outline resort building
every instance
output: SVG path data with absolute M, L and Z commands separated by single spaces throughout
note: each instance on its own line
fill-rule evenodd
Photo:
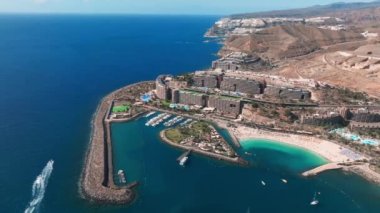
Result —
M 238 78 L 224 77 L 220 87 L 221 90 L 236 92 L 248 94 L 261 94 L 263 91 L 263 87 L 265 86 L 259 82 L 252 80 L 240 79 Z
M 207 103 L 206 104 L 207 97 L 205 94 L 189 91 L 180 90 L 178 93 L 178 103 L 186 105 L 194 105 L 202 107 L 205 107 Z M 177 97 L 176 98 L 177 100 Z
M 180 103 L 180 90 L 176 89 L 175 89 L 173 90 L 172 91 L 172 103 L 176 104 Z
M 237 52 L 233 52 L 222 58 L 212 62 L 212 69 L 220 69 L 225 71 L 228 70 L 234 70 L 232 71 L 241 70 L 251 70 L 259 67 L 264 65 L 265 64 L 258 56 L 246 54 L 247 53 Z
M 355 113 L 355 111 L 352 115 L 350 123 L 350 128 L 352 129 L 359 128 L 376 129 L 380 129 L 380 114 L 374 113 L 369 113 L 371 112 L 365 113 Z
M 170 89 L 168 85 L 168 83 L 172 80 L 172 76 L 170 75 L 159 75 L 156 79 L 155 84 L 156 82 L 156 94 L 159 99 L 167 100 L 170 99 L 171 94 L 170 93 Z
M 264 95 L 269 96 L 275 98 L 287 99 L 292 100 L 307 100 L 311 99 L 311 92 L 306 90 L 294 88 L 279 87 L 271 85 L 267 85 L 267 86 L 264 91 Z
M 344 125 L 345 123 L 345 121 L 343 117 L 338 113 L 334 112 L 330 112 L 330 113 L 319 114 L 309 115 L 302 115 L 300 120 L 301 124 L 314 125 L 319 126 L 332 125 L 330 126 L 340 125 Z
M 211 75 L 204 75 L 200 76 L 194 76 L 192 80 L 193 80 L 192 86 L 199 87 L 216 88 L 218 88 L 220 80 L 219 81 L 219 76 Z
M 225 116 L 230 116 L 237 117 L 241 112 L 241 101 L 240 99 L 224 96 L 209 96 L 208 99 L 208 107 L 214 108 L 218 111 L 217 112 Z

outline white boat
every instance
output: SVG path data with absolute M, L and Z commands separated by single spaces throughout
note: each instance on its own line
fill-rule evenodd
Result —
M 164 113 L 160 114 L 156 116 L 153 118 L 152 118 L 148 121 L 147 121 L 145 125 L 148 126 L 150 126 L 158 122 L 164 117 L 168 115 L 167 113 Z
M 317 198 L 317 193 L 315 193 L 313 198 L 311 202 L 310 201 L 310 205 L 314 206 L 319 204 L 319 200 Z
M 119 182 L 124 184 L 125 182 L 126 184 L 126 179 L 125 174 L 123 170 L 118 170 Z
M 285 179 L 281 179 L 281 180 L 283 183 L 287 183 L 289 182 Z
M 184 167 L 188 159 L 188 156 L 183 157 L 179 162 L 179 166 L 180 165 Z
M 266 183 L 263 181 L 261 181 L 261 184 L 264 186 L 266 186 Z
M 191 119 L 187 119 L 187 120 L 181 123 L 180 126 L 184 126 L 191 122 L 193 120 Z
M 145 117 L 147 118 L 151 116 L 157 112 L 153 111 L 149 113 L 144 116 Z

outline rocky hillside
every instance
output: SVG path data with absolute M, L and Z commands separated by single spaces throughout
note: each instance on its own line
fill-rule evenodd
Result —
M 364 11 L 368 9 L 372 9 L 380 6 L 380 0 L 376 1 L 370 2 L 359 2 L 347 3 L 341 2 L 325 5 L 318 5 L 310 7 L 298 9 L 284 10 L 278 10 L 274 11 L 262 12 L 251 13 L 231 15 L 230 17 L 234 19 L 243 18 L 249 18 L 272 17 L 297 17 L 301 18 L 305 17 L 322 16 L 326 16 L 338 13 L 344 14 L 351 11 Z
M 252 54 L 256 54 L 265 59 L 274 60 L 299 56 L 307 54 L 317 50 L 325 46 L 351 41 L 354 41 L 364 39 L 361 34 L 347 31 L 336 31 L 298 24 L 296 25 L 285 25 L 277 26 L 263 30 L 253 34 L 244 36 L 232 36 L 227 39 L 223 48 L 220 53 L 222 55 L 235 51 L 244 52 Z

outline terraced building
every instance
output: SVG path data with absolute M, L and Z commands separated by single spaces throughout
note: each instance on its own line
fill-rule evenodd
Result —
M 257 81 L 244 79 L 234 78 L 228 77 L 224 77 L 220 87 L 221 90 L 236 92 L 248 94 L 260 94 L 263 92 L 264 86 L 263 84 Z

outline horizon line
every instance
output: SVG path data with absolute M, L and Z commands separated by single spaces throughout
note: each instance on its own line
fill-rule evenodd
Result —
M 131 13 L 111 12 L 35 12 L 31 11 L 25 12 L 20 12 L 18 11 L 16 12 L 0 11 L 0 15 L 107 15 L 128 16 L 220 16 L 218 17 L 229 16 L 233 14 L 199 14 L 193 13 L 195 14 L 188 13 L 190 14 L 170 13 Z

